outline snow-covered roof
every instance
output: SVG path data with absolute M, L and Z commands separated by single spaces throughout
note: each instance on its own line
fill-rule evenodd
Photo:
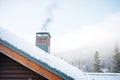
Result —
M 33 61 L 40 65 L 41 63 L 41 62 L 47 65 L 47 67 L 50 67 L 47 69 L 51 68 L 52 70 L 56 70 L 55 71 L 65 75 L 75 80 L 87 80 L 83 73 L 78 69 L 74 67 L 68 63 L 52 55 L 48 54 L 34 45 L 29 43 L 29 42 L 26 41 L 20 38 L 14 34 L 8 31 L 1 27 L 0 28 L 0 43 L 2 43 L 2 41 L 8 43 L 10 45 L 11 45 L 18 50 L 22 51 L 23 52 L 27 55 L 31 57 L 31 58 L 35 60 Z M 23 53 L 22 55 L 24 55 Z M 63 76 L 62 78 L 64 78 Z
M 120 80 L 120 73 L 84 73 L 88 79 L 86 80 Z

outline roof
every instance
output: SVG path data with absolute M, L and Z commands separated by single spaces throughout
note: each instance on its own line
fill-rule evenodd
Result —
M 85 74 L 88 79 L 86 80 L 120 80 L 120 73 L 85 73 Z
M 78 69 L 74 67 L 68 63 L 63 60 L 60 59 L 50 54 L 48 54 L 34 45 L 20 38 L 14 34 L 6 30 L 1 27 L 0 28 L 0 44 L 2 44 L 17 52 L 19 52 L 17 53 L 31 60 L 35 63 L 36 63 L 41 66 L 53 73 L 57 75 L 66 80 L 86 80 L 84 74 Z

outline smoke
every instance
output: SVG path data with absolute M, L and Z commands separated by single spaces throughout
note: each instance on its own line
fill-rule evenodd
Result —
M 49 16 L 45 21 L 42 27 L 43 32 L 44 31 L 47 31 L 47 25 L 50 23 L 51 19 Z
M 51 22 L 52 22 L 53 18 L 53 13 L 57 5 L 56 1 L 58 0 L 54 0 L 51 2 L 50 3 L 47 7 L 46 10 L 47 14 L 47 18 L 45 20 L 41 29 L 43 30 L 41 31 L 47 31 L 48 24 Z

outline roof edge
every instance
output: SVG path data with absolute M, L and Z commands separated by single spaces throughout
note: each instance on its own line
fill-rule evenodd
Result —
M 23 56 L 37 64 L 42 67 L 43 67 L 49 71 L 57 75 L 58 76 L 59 76 L 64 79 L 67 80 L 75 80 L 73 78 L 62 72 L 58 70 L 56 70 L 56 69 L 51 67 L 47 64 L 43 62 L 41 62 L 41 61 L 36 59 L 25 52 L 21 50 L 16 48 L 16 47 L 1 39 L 0 40 L 0 44 L 2 44 L 14 51 Z

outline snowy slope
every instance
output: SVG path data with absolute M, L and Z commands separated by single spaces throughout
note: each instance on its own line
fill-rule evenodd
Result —
M 51 67 L 71 77 L 75 79 L 76 80 L 87 80 L 87 79 L 82 72 L 78 69 L 74 67 L 62 60 L 52 55 L 48 54 L 34 45 L 33 45 L 22 39 L 18 37 L 12 33 L 8 31 L 1 27 L 0 28 L 0 39 L 6 42 L 7 42 L 15 47 L 20 50 L 23 51 L 32 57 L 38 60 L 39 61 L 40 61 L 47 64 Z

